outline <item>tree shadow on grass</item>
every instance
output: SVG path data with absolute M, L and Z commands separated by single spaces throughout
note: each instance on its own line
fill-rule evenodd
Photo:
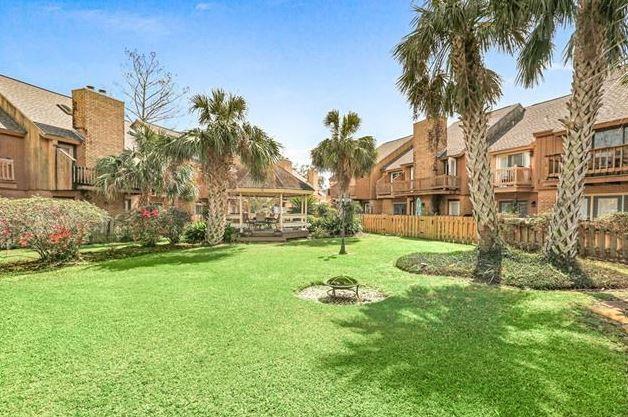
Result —
M 429 414 L 428 409 L 436 415 L 501 415 L 505 416 L 586 415 L 594 410 L 594 415 L 621 415 L 622 405 L 621 353 L 614 351 L 611 342 L 594 337 L 573 312 L 573 305 L 556 301 L 545 304 L 539 300 L 539 294 L 516 290 L 506 290 L 474 284 L 468 285 L 454 284 L 431 289 L 415 286 L 402 295 L 362 307 L 360 316 L 336 322 L 340 327 L 360 336 L 351 335 L 344 351 L 321 359 L 321 365 L 336 374 L 336 384 L 348 383 L 351 389 L 381 391 L 389 403 L 393 397 L 410 404 L 413 414 Z M 617 373 L 608 372 L 616 366 Z
M 287 242 L 281 244 L 281 246 L 304 247 L 322 247 L 337 246 L 339 250 L 341 242 L 339 238 L 312 238 L 314 239 L 300 240 L 296 240 Z M 359 242 L 359 238 L 355 237 L 346 238 L 346 244 L 348 245 Z
M 199 247 L 169 252 L 153 253 L 148 252 L 143 256 L 139 256 L 121 259 L 114 259 L 99 263 L 92 267 L 99 269 L 105 269 L 113 271 L 124 271 L 137 268 L 160 266 L 161 265 L 177 265 L 207 263 L 235 255 L 240 252 L 246 249 L 239 245 L 224 245 L 216 247 Z

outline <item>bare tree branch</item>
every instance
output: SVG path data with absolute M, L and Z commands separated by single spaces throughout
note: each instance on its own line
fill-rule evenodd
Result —
M 187 87 L 181 88 L 176 84 L 174 75 L 166 71 L 160 63 L 155 52 L 151 52 L 147 55 L 136 50 L 125 50 L 127 61 L 123 67 L 123 93 L 126 102 L 127 118 L 130 122 L 138 119 L 147 123 L 156 123 L 178 117 L 181 113 L 179 105 L 180 100 L 186 96 L 189 91 Z

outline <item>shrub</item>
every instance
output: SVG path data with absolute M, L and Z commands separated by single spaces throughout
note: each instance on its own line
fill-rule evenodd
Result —
M 63 262 L 77 257 L 79 248 L 88 238 L 92 231 L 103 224 L 108 218 L 107 212 L 85 201 L 34 197 L 22 199 L 0 199 L 0 244 L 5 245 L 11 245 L 18 244 L 23 247 L 29 247 L 38 253 L 41 259 L 46 262 Z
M 608 214 L 591 222 L 592 226 L 610 231 L 610 232 L 619 234 L 624 233 L 628 233 L 628 212 L 619 212 L 617 213 Z
M 207 227 L 205 221 L 197 221 L 186 226 L 183 233 L 183 240 L 188 243 L 195 244 L 202 243 L 205 241 L 206 231 Z M 225 230 L 223 237 L 223 243 L 232 243 L 235 239 L 237 231 L 234 227 L 228 224 Z
M 341 229 L 341 222 L 338 211 L 336 209 L 327 206 L 323 212 L 325 214 L 319 217 L 315 216 L 309 218 L 308 221 L 310 223 L 309 230 L 314 237 L 318 237 L 339 236 Z M 361 224 L 359 220 L 355 215 L 357 209 L 355 204 L 347 205 L 345 230 L 347 236 L 355 235 L 361 231 Z
M 150 247 L 155 246 L 161 236 L 162 228 L 160 217 L 160 211 L 159 207 L 149 206 L 137 210 L 132 213 L 129 218 L 129 226 L 131 230 L 134 241 L 139 242 L 144 246 Z
M 205 221 L 198 221 L 187 225 L 184 229 L 183 234 L 183 238 L 185 242 L 195 244 L 204 242 L 207 228 Z
M 161 229 L 163 236 L 167 238 L 171 244 L 179 243 L 182 234 L 186 225 L 190 222 L 191 218 L 190 214 L 186 211 L 173 207 L 171 207 L 162 212 L 160 217 Z
M 230 224 L 229 223 L 225 229 L 225 231 L 223 237 L 223 242 L 228 243 L 232 243 L 235 239 L 236 233 L 236 229 Z
M 543 290 L 587 288 L 628 288 L 628 272 L 623 272 L 608 265 L 585 259 L 578 260 L 579 271 L 569 274 L 551 265 L 541 254 L 524 252 L 513 248 L 503 257 L 502 283 L 506 285 Z M 425 275 L 450 276 L 468 278 L 472 277 L 478 253 L 476 250 L 442 253 L 416 253 L 403 256 L 397 260 L 396 266 L 405 271 Z
M 114 223 L 113 231 L 116 241 L 121 242 L 133 242 L 133 231 L 131 225 L 131 214 L 126 213 L 116 217 Z

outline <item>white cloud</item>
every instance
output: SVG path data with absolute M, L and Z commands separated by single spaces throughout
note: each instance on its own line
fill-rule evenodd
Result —
M 109 30 L 114 30 L 128 32 L 159 34 L 168 32 L 168 26 L 162 18 L 156 16 L 146 15 L 141 15 L 128 11 L 121 10 L 111 11 L 100 9 L 66 9 L 58 5 L 48 5 L 42 9 L 44 12 L 54 14 L 60 17 L 91 24 L 95 26 Z
M 197 3 L 195 7 L 196 10 L 204 11 L 209 10 L 215 7 L 216 5 L 215 3 L 205 2 L 199 2 L 201 3 Z

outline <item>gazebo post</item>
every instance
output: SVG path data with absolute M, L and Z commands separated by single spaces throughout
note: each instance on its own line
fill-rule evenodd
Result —
M 243 231 L 243 208 L 242 195 L 240 192 L 239 197 L 239 223 L 240 227 L 239 228 L 241 234 Z
M 283 193 L 280 193 L 279 215 L 279 228 L 283 233 Z

